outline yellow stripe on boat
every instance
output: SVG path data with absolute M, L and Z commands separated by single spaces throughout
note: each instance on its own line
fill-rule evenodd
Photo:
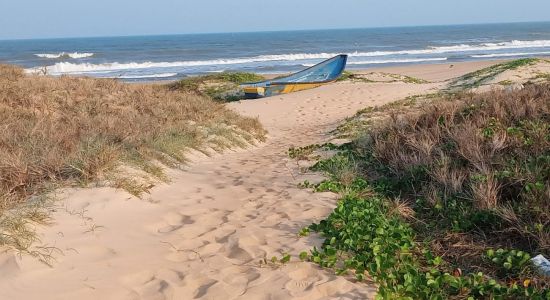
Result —
M 263 94 L 265 88 L 261 87 L 245 87 L 244 90 L 245 93 L 250 94 Z
M 282 93 L 290 93 L 305 90 L 315 88 L 320 86 L 324 84 L 325 83 L 302 83 L 298 84 L 287 84 L 283 90 Z

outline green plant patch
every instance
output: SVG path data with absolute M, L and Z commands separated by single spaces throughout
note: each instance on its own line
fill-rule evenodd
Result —
M 302 230 L 302 237 L 316 231 L 324 240 L 322 247 L 300 254 L 300 258 L 314 262 L 339 274 L 354 276 L 359 280 L 369 278 L 377 282 L 379 299 L 550 299 L 550 280 L 536 272 L 530 262 L 531 257 L 540 254 L 550 257 L 550 208 L 547 195 L 550 188 L 550 85 L 529 85 L 518 91 L 493 91 L 479 95 L 469 94 L 446 95 L 443 101 L 433 101 L 431 105 L 411 113 L 407 111 L 375 128 L 369 128 L 358 138 L 329 158 L 317 162 L 311 169 L 325 174 L 328 179 L 315 185 L 305 181 L 303 186 L 321 192 L 329 191 L 342 195 L 337 207 L 327 218 Z M 368 116 L 372 109 L 360 113 Z M 529 60 L 509 66 L 516 67 Z
M 550 81 L 550 73 L 541 73 L 537 74 L 534 78 L 535 79 L 541 79 L 546 81 Z
M 521 67 L 533 65 L 540 61 L 539 59 L 535 58 L 524 58 L 498 64 L 469 73 L 458 78 L 452 81 L 446 90 L 454 92 L 478 87 L 482 85 L 492 79 L 496 76 L 508 70 L 513 70 L 517 69 Z
M 355 73 L 347 71 L 344 71 L 342 74 L 336 81 L 339 82 L 347 81 L 358 82 L 371 83 L 376 81 L 374 81 L 370 80 L 359 74 L 355 74 Z
M 373 80 L 365 77 L 370 74 L 374 74 L 375 73 L 363 74 L 359 74 L 347 71 L 344 71 L 340 77 L 336 80 L 337 82 L 346 81 L 356 82 L 373 83 L 385 83 L 400 82 L 414 84 L 422 84 L 429 83 L 429 81 L 422 79 L 410 76 L 398 74 L 388 73 L 380 73 L 381 76 L 388 77 L 392 80 Z
M 173 89 L 196 93 L 207 96 L 215 100 L 229 102 L 244 99 L 244 93 L 238 85 L 249 82 L 256 82 L 266 80 L 263 76 L 254 73 L 238 72 L 224 72 L 222 73 L 189 77 L 170 84 L 170 88 Z

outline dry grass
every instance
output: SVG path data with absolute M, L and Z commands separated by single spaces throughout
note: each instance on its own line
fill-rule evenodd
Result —
M 24 74 L 20 68 L 0 64 L 0 174 L 0 215 L 26 201 L 31 197 L 45 191 L 46 186 L 52 183 L 60 185 L 85 184 L 91 181 L 121 178 L 118 172 L 122 164 L 158 179 L 165 179 L 162 165 L 176 167 L 185 162 L 185 153 L 190 149 L 205 150 L 211 148 L 219 150 L 234 146 L 242 146 L 264 137 L 264 131 L 257 120 L 240 116 L 208 98 L 195 94 L 172 90 L 165 86 L 156 85 L 126 84 L 113 80 L 84 78 L 33 76 Z M 135 185 L 127 176 L 110 184 L 123 187 L 135 194 L 147 189 L 148 183 L 139 182 Z
M 222 73 L 188 77 L 170 84 L 170 88 L 176 90 L 193 92 L 197 94 L 201 94 L 209 97 L 217 101 L 230 102 L 245 99 L 244 91 L 238 85 L 249 82 L 256 82 L 266 80 L 263 76 L 254 73 L 238 72 L 222 72 Z
M 370 153 L 383 171 L 396 195 L 417 203 L 416 211 L 428 222 L 436 222 L 438 229 L 465 232 L 491 246 L 520 248 L 535 253 L 540 252 L 550 255 L 550 85 L 532 85 L 518 91 L 493 91 L 482 94 L 464 94 L 428 105 L 421 109 L 406 113 L 395 113 L 381 126 L 372 129 L 363 140 L 357 143 L 362 153 Z
M 498 75 L 505 72 L 518 69 L 532 66 L 544 60 L 536 58 L 526 58 L 522 59 L 513 60 L 498 64 L 472 72 L 457 78 L 449 83 L 447 90 L 455 92 L 479 87 L 488 83 Z M 507 81 L 504 85 L 508 85 Z

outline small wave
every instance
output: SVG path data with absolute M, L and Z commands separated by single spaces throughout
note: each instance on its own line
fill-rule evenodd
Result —
M 449 46 L 431 46 L 424 49 L 418 49 L 391 51 L 354 52 L 348 53 L 349 57 L 371 57 L 395 55 L 423 55 L 459 52 L 484 51 L 488 51 L 506 49 L 539 48 L 550 47 L 550 40 L 543 40 L 527 41 L 513 40 L 513 41 L 494 43 L 470 44 L 465 44 Z M 303 53 L 301 54 L 262 55 L 251 59 L 257 61 L 265 61 L 274 60 L 289 61 L 315 59 L 327 59 L 342 53 Z
M 162 62 L 140 62 L 120 63 L 116 62 L 99 64 L 83 63 L 59 62 L 53 65 L 47 67 L 47 72 L 52 75 L 71 74 L 83 74 L 136 69 L 198 67 L 205 66 L 235 65 L 255 63 L 285 61 L 298 61 L 328 59 L 340 53 L 294 53 L 292 54 L 283 54 L 263 55 L 251 57 L 190 61 Z M 516 40 L 508 42 L 476 44 L 472 45 L 466 44 L 462 45 L 431 47 L 424 49 L 419 49 L 392 51 L 357 52 L 349 53 L 349 57 L 375 57 L 411 55 L 428 55 L 459 52 L 488 51 L 507 49 L 538 48 L 550 47 L 550 40 L 523 41 Z M 421 58 L 402 59 L 396 58 L 392 60 L 374 60 L 367 63 L 374 64 L 427 61 L 431 60 L 444 60 L 441 58 Z M 57 58 L 65 55 L 74 58 L 88 57 L 94 53 L 78 53 L 42 54 L 52 58 Z M 28 69 L 27 72 L 38 72 L 41 70 L 35 69 Z M 352 60 L 349 64 L 359 64 Z
M 530 48 L 537 48 L 550 47 L 550 40 L 538 40 L 530 41 L 512 40 L 514 41 L 495 43 L 486 43 L 474 45 L 467 45 L 467 44 L 451 46 L 433 47 L 434 50 L 447 51 L 460 51 L 483 50 L 492 50 L 507 49 Z
M 534 52 L 514 53 L 499 53 L 480 55 L 472 55 L 469 57 L 476 58 L 486 58 L 505 57 L 509 57 L 524 56 L 543 55 L 549 55 L 550 51 L 545 51 L 547 52 Z
M 116 62 L 100 64 L 60 62 L 46 67 L 47 73 L 51 75 L 72 74 L 78 74 L 95 73 L 109 71 L 117 71 L 137 69 L 188 67 L 213 66 L 242 64 L 260 62 L 278 61 L 307 59 L 309 58 L 303 58 L 305 55 L 293 55 L 290 57 L 279 55 L 267 55 L 250 58 L 221 59 L 215 60 L 191 61 L 161 62 L 142 62 L 120 63 Z M 26 69 L 28 73 L 34 73 L 41 72 L 43 68 Z M 327 58 L 331 57 L 330 54 L 326 54 Z M 321 57 L 325 57 L 325 55 L 321 55 Z
M 398 63 L 409 63 L 418 62 L 439 61 L 445 61 L 449 59 L 447 57 L 443 57 L 441 58 L 429 58 L 407 59 L 396 59 L 380 60 L 358 61 L 348 61 L 347 64 L 350 65 L 360 65 L 377 64 Z M 310 67 L 316 65 L 314 64 L 302 64 L 302 66 L 306 67 Z
M 445 61 L 449 58 L 445 57 L 441 57 L 443 58 L 429 58 L 407 59 L 395 59 L 381 60 L 359 61 L 351 61 L 346 64 L 353 65 L 377 64 L 398 63 L 409 63 L 418 62 L 439 61 Z
M 51 75 L 72 74 L 76 74 L 99 73 L 138 69 L 161 68 L 187 67 L 208 66 L 242 64 L 258 62 L 277 61 L 300 60 L 308 60 L 312 57 L 303 58 L 303 55 L 295 55 L 290 59 L 286 56 L 268 55 L 270 56 L 261 56 L 254 58 L 228 59 L 197 61 L 163 62 L 145 62 L 139 63 L 135 62 L 129 63 L 117 63 L 119 62 L 100 64 L 60 62 L 46 67 L 47 73 Z M 437 60 L 442 60 L 442 58 L 427 58 L 423 59 L 406 59 L 391 61 L 383 61 L 377 63 L 395 62 L 407 62 Z M 43 68 L 35 68 L 31 69 L 27 69 L 27 72 L 32 73 L 42 72 Z M 334 55 L 329 54 L 316 54 L 322 58 L 329 58 Z M 372 64 L 378 61 L 373 61 Z
M 162 78 L 173 77 L 179 74 L 177 73 L 162 73 L 158 74 L 140 75 L 128 75 L 114 76 L 110 78 L 130 79 L 134 79 L 153 78 Z
M 537 48 L 541 48 L 550 47 L 550 40 L 521 41 L 517 40 L 512 40 L 514 41 L 495 43 L 469 44 L 465 44 L 449 46 L 436 46 L 438 47 L 431 46 L 426 49 L 414 49 L 410 50 L 388 51 L 362 52 L 351 53 L 350 56 L 363 57 L 361 56 L 369 57 L 376 56 L 399 55 L 421 55 L 438 54 L 460 52 L 485 51 L 490 51 L 508 49 Z
M 65 52 L 59 52 L 61 53 L 53 54 L 35 54 L 35 56 L 43 58 L 53 59 L 64 58 L 70 58 L 77 59 L 91 57 L 95 54 L 93 53 L 83 53 L 75 52 L 71 53 Z

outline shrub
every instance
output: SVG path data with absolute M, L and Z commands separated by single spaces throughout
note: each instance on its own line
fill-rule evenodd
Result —
M 359 151 L 371 153 L 378 163 L 386 167 L 386 176 L 399 183 L 393 192 L 414 199 L 425 199 L 417 210 L 432 214 L 437 214 L 447 227 L 456 222 L 462 231 L 479 231 L 487 233 L 497 229 L 503 232 L 497 236 L 488 236 L 486 240 L 497 244 L 501 243 L 531 251 L 550 252 L 550 142 L 550 85 L 528 87 L 516 92 L 496 91 L 478 95 L 466 93 L 450 101 L 441 102 L 426 108 L 420 113 L 395 115 L 383 126 L 368 133 Z M 489 219 L 476 219 L 483 212 Z
M 224 72 L 219 74 L 204 75 L 185 78 L 175 82 L 170 85 L 171 89 L 195 93 L 206 96 L 218 101 L 234 101 L 244 99 L 244 93 L 239 85 L 243 83 L 261 81 L 265 79 L 263 76 L 253 73 L 239 72 Z
M 530 264 L 530 256 L 541 253 L 549 255 L 550 217 L 550 163 L 550 85 L 538 85 L 515 91 L 492 91 L 487 93 L 452 95 L 426 105 L 399 112 L 393 110 L 390 116 L 367 128 L 362 137 L 339 149 L 339 153 L 314 165 L 312 170 L 325 172 L 329 178 L 318 184 L 303 184 L 317 191 L 333 191 L 343 195 L 337 207 L 328 218 L 303 230 L 318 232 L 324 240 L 322 247 L 299 255 L 303 259 L 313 261 L 323 267 L 334 269 L 337 274 L 352 274 L 358 279 L 371 278 L 378 286 L 378 299 L 550 299 L 549 280 L 537 274 Z M 343 170 L 355 170 L 356 177 L 341 176 Z
M 18 68 L 0 64 L 0 183 L 0 214 L 44 189 L 47 183 L 71 183 L 86 182 L 100 178 L 122 162 L 156 176 L 161 176 L 162 170 L 155 162 L 161 162 L 169 166 L 176 166 L 184 162 L 186 149 L 200 149 L 206 147 L 221 149 L 234 145 L 238 146 L 263 136 L 264 132 L 257 120 L 242 117 L 205 97 L 190 93 L 175 91 L 160 85 L 125 84 L 115 80 L 65 77 L 27 76 Z

